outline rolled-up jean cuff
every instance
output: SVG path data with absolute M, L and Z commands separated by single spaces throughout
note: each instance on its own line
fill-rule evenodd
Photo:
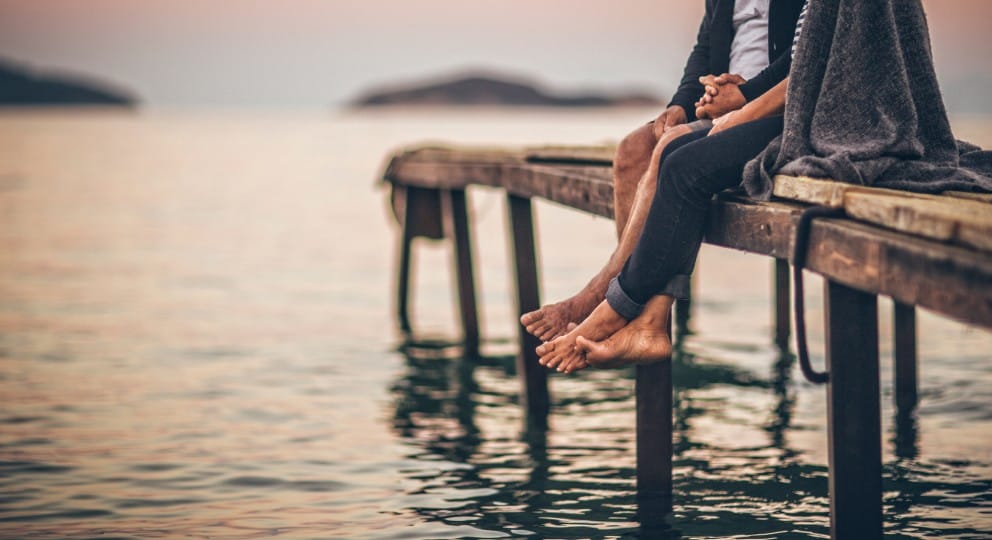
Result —
M 617 277 L 614 277 L 609 283 L 605 298 L 608 304 L 621 316 L 626 320 L 630 321 L 638 317 L 644 309 L 644 305 L 638 303 L 630 298 L 620 285 Z
M 691 287 L 690 282 L 690 276 L 686 274 L 679 274 L 670 279 L 661 293 L 675 298 L 684 300 L 689 299 Z

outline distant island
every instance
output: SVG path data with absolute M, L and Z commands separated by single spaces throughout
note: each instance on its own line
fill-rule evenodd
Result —
M 39 74 L 27 66 L 0 58 L 0 107 L 73 105 L 71 106 L 111 106 L 132 107 L 137 104 L 136 98 L 124 91 L 104 83 L 100 83 L 77 76 Z
M 580 107 L 647 106 L 659 105 L 661 101 L 656 97 L 645 93 L 629 92 L 613 94 L 595 93 L 561 94 L 544 90 L 537 85 L 518 79 L 485 74 L 456 76 L 415 84 L 389 86 L 371 90 L 353 101 L 350 105 L 358 108 L 384 106 L 507 106 Z

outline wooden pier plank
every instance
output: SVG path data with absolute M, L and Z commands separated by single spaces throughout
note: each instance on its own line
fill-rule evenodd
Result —
M 601 146 L 552 146 L 529 148 L 524 151 L 526 160 L 535 163 L 581 163 L 590 165 L 611 166 L 616 152 L 616 145 L 603 145 Z
M 774 195 L 779 197 L 833 207 L 843 207 L 849 216 L 891 229 L 945 242 L 952 242 L 992 252 L 992 205 L 978 197 L 961 197 L 932 195 L 854 185 L 827 180 L 779 175 L 775 177 Z

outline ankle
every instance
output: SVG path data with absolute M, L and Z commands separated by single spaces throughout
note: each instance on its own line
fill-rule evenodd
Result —
M 669 319 L 669 312 L 661 313 L 644 313 L 637 321 L 638 325 L 642 327 L 656 329 L 667 332 Z
M 601 293 L 598 293 L 598 289 L 588 286 L 571 298 L 573 305 L 581 309 L 590 311 L 596 307 L 605 297 L 605 287 Z

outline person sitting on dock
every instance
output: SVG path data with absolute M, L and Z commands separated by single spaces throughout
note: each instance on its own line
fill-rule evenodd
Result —
M 728 112 L 739 109 L 781 82 L 789 71 L 792 56 L 784 53 L 790 49 L 802 0 L 706 0 L 705 12 L 694 47 L 688 59 L 679 88 L 666 109 L 654 120 L 627 135 L 618 146 L 614 161 L 614 210 L 619 240 L 617 248 L 605 265 L 580 292 L 564 301 L 548 305 L 522 316 L 520 320 L 528 332 L 546 342 L 566 333 L 568 323 L 582 321 L 603 299 L 610 279 L 619 272 L 623 263 L 630 255 L 643 231 L 649 205 L 654 197 L 660 156 L 668 143 L 690 132 L 706 133 L 712 125 L 712 120 Z
M 807 0 L 797 24 L 794 62 L 787 79 L 760 98 L 717 120 L 710 135 L 688 134 L 672 142 L 662 155 L 658 184 L 643 233 L 621 272 L 610 282 L 606 297 L 580 325 L 572 326 L 567 334 L 536 348 L 542 364 L 566 373 L 589 366 L 612 367 L 634 363 L 646 363 L 670 358 L 671 344 L 667 321 L 674 298 L 688 293 L 688 280 L 700 246 L 711 197 L 724 189 L 741 186 L 754 198 L 766 201 L 771 195 L 774 174 L 831 178 L 835 181 L 929 193 L 949 191 L 992 191 L 992 154 L 953 138 L 934 70 L 925 14 L 920 0 L 887 0 L 869 3 L 858 0 Z

